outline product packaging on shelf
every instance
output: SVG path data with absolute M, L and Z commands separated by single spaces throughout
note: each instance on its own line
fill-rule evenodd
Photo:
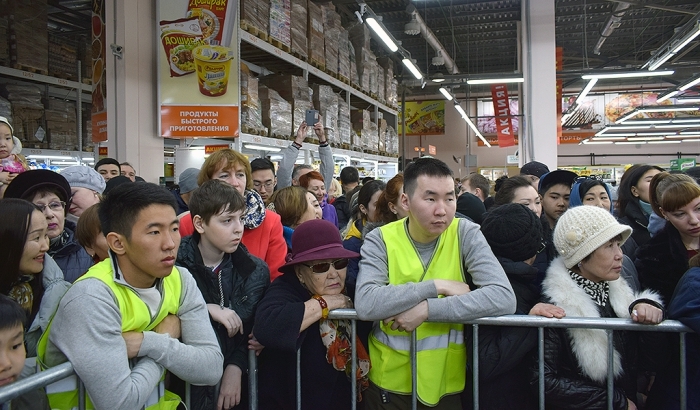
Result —
M 10 52 L 12 64 L 18 69 L 35 71 L 44 74 L 48 74 L 48 55 L 49 49 L 48 45 L 47 14 L 48 9 L 47 0 L 9 0 L 5 14 L 9 14 Z
M 269 129 L 269 136 L 279 138 L 288 138 L 292 127 L 292 108 L 291 104 L 280 96 L 276 91 L 265 86 L 259 86 L 259 92 L 262 109 L 262 119 L 263 125 Z
M 5 98 L 0 97 L 0 116 L 2 116 L 6 118 L 11 124 L 13 123 L 12 110 L 12 105 L 10 101 L 5 99 Z
M 270 75 L 260 78 L 260 83 L 277 91 L 281 97 L 288 101 L 297 100 L 301 100 L 310 102 L 312 101 L 307 80 L 306 80 L 301 76 L 286 74 L 276 74 L 274 75 Z
M 308 50 L 309 62 L 317 66 L 325 67 L 324 37 L 323 16 L 320 6 L 310 0 L 308 2 Z
M 338 75 L 344 79 L 349 81 L 351 77 L 350 60 L 350 43 L 347 30 L 341 28 L 339 32 L 338 53 Z
M 307 35 L 308 25 L 307 6 L 308 0 L 291 0 L 291 49 L 292 53 L 306 60 L 308 56 L 308 44 Z
M 350 67 L 350 79 L 352 86 L 359 87 L 360 80 L 359 79 L 357 68 L 356 55 L 354 46 L 352 42 L 348 42 L 349 61 Z
M 266 0 L 241 0 L 240 10 L 241 8 L 241 26 L 249 26 L 260 32 L 264 33 L 266 36 L 269 31 L 270 13 L 270 2 Z
M 275 40 L 287 47 L 291 47 L 291 0 L 270 0 L 269 29 L 269 36 L 271 40 Z
M 321 115 L 326 135 L 330 144 L 337 146 L 340 142 L 340 138 L 337 131 L 338 125 L 338 97 L 333 91 L 332 87 L 324 85 L 312 84 L 314 107 Z
M 378 64 L 383 68 L 384 85 L 384 100 L 386 104 L 392 107 L 396 107 L 397 103 L 397 90 L 394 75 L 394 61 L 386 57 L 382 57 L 377 59 Z M 382 75 L 381 69 L 378 75 Z M 380 97 L 382 92 L 380 89 Z
M 261 133 L 267 134 L 267 130 L 262 123 L 260 100 L 258 89 L 258 79 L 254 77 L 248 68 L 246 64 L 241 64 L 241 72 L 240 76 L 241 84 L 241 122 L 244 132 L 251 132 L 256 134 Z
M 9 32 L 9 20 L 7 16 L 0 16 L 0 65 L 10 65 L 10 55 Z
M 45 131 L 41 126 L 44 113 L 44 108 L 41 91 L 38 87 L 31 85 L 19 85 L 7 84 L 0 90 L 0 94 L 8 100 L 12 106 L 12 112 L 14 135 L 21 140 L 26 148 L 48 148 L 48 144 L 44 144 L 45 138 Z
M 342 97 L 338 96 L 338 133 L 340 138 L 340 142 L 344 147 L 349 148 L 352 142 L 351 137 L 352 133 L 353 133 L 350 115 L 350 107 Z
M 379 129 L 378 138 L 378 150 L 380 154 L 385 153 L 386 153 L 386 137 L 387 127 L 388 125 L 386 120 L 384 119 L 380 119 L 378 129 Z
M 372 126 L 371 115 L 368 110 L 351 110 L 351 118 L 354 134 L 357 138 L 353 141 L 353 145 L 359 146 L 366 149 L 371 146 L 371 137 L 373 130 Z M 376 124 L 374 129 L 376 133 Z
M 292 120 L 292 125 L 290 129 L 290 135 L 296 135 L 297 131 L 306 118 L 306 111 L 313 109 L 313 104 L 311 101 L 299 99 L 292 100 L 292 111 L 293 115 Z M 315 139 L 315 136 L 312 127 L 307 127 L 307 137 L 313 135 Z
M 386 130 L 385 136 L 386 152 L 388 155 L 397 156 L 399 151 L 398 135 L 396 131 L 392 126 L 388 126 Z
M 342 29 L 340 16 L 335 10 L 335 6 L 330 2 L 320 4 L 321 10 L 323 17 L 324 43 L 325 57 L 325 65 L 327 70 L 334 74 L 338 74 L 338 62 L 340 34 L 340 30 Z
M 54 99 L 49 99 L 49 108 L 45 110 L 46 127 L 48 143 L 50 149 L 59 150 L 78 150 L 78 139 L 76 127 L 76 122 L 75 103 Z

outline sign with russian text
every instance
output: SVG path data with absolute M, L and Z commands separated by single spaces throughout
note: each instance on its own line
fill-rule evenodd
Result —
M 499 147 L 509 147 L 515 145 L 514 131 L 511 119 L 511 115 L 509 106 L 507 86 L 506 84 L 493 84 L 491 87 L 496 124 Z
M 406 136 L 433 135 L 441 135 L 445 134 L 445 100 L 439 100 L 437 101 L 413 101 L 405 103 L 406 131 Z M 399 124 L 398 133 L 402 136 L 402 121 L 399 117 Z M 399 116 L 401 116 L 401 110 L 399 110 Z
M 227 144 L 218 144 L 214 145 L 205 145 L 205 155 L 211 154 L 217 151 L 230 148 L 231 147 Z
M 239 132 L 239 73 L 237 19 L 238 0 L 159 0 L 157 6 L 158 16 L 155 25 L 159 34 L 157 48 L 160 121 L 159 134 L 164 137 L 179 138 L 213 137 L 218 138 L 236 138 Z

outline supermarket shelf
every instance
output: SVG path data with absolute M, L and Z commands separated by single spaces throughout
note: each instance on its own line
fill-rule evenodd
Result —
M 285 140 L 241 133 L 240 138 L 241 143 L 248 143 L 278 148 L 286 148 L 291 144 L 292 140 Z M 376 161 L 394 163 L 398 162 L 398 158 L 371 154 L 361 152 L 352 150 L 348 150 L 337 148 L 332 148 L 333 154 L 336 155 L 342 155 L 354 158 L 361 158 L 370 161 Z M 307 149 L 316 152 L 318 151 L 318 144 L 304 143 L 302 149 Z
M 16 69 L 8 67 L 0 66 L 0 74 L 24 80 L 33 81 L 41 83 L 55 85 L 75 89 L 79 89 L 83 92 L 90 93 L 92 92 L 92 86 L 78 82 L 49 76 Z
M 315 67 L 305 62 L 244 30 L 239 29 L 239 36 L 242 41 L 270 54 L 275 56 L 289 65 L 293 66 L 305 71 L 336 88 L 341 89 L 350 93 L 352 97 L 362 100 L 368 104 L 378 106 L 382 111 L 396 116 L 398 111 L 378 101 L 329 75 Z
M 77 158 L 94 158 L 95 153 L 92 151 L 82 151 L 84 152 L 69 150 L 55 150 L 47 149 L 29 148 L 24 147 L 20 153 L 26 157 L 30 156 L 47 157 L 50 159 L 66 159 L 66 160 Z

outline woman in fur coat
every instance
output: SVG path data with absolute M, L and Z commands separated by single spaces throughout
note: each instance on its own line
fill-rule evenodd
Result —
M 620 275 L 623 257 L 621 246 L 633 231 L 629 226 L 619 224 L 608 211 L 593 206 L 583 206 L 568 210 L 559 220 L 554 231 L 554 244 L 560 255 L 551 263 L 543 284 L 543 294 L 547 301 L 564 309 L 568 317 L 589 317 L 630 318 L 637 323 L 656 324 L 664 318 L 659 296 L 651 291 L 635 293 Z M 607 364 L 608 350 L 606 331 L 599 329 L 570 329 L 546 328 L 545 333 L 544 360 L 545 374 L 545 401 L 547 409 L 607 409 Z M 614 384 L 613 408 L 617 410 L 635 409 L 637 345 L 635 332 L 615 331 L 614 336 L 614 357 L 613 362 Z M 537 387 L 536 369 L 533 373 L 532 386 Z

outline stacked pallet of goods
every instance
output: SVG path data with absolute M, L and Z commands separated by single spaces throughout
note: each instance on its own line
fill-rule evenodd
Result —
M 49 50 L 48 43 L 47 16 L 48 6 L 46 0 L 9 0 L 7 11 L 9 18 L 10 52 L 12 64 L 15 68 L 48 75 L 48 56 Z

